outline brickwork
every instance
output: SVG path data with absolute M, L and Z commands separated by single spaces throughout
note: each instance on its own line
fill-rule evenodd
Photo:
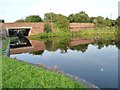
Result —
M 74 31 L 85 30 L 89 30 L 94 28 L 96 26 L 92 23 L 70 23 L 69 27 L 70 31 Z
M 47 49 L 45 43 L 45 41 L 29 40 L 31 44 L 31 46 L 25 47 L 21 47 L 13 49 L 10 49 L 10 54 L 14 54 L 25 53 L 39 51 Z M 72 38 L 70 42 L 69 41 L 70 46 L 75 46 L 83 44 L 87 44 L 95 42 L 95 40 L 89 39 L 73 38 Z M 53 40 L 51 49 L 55 49 L 56 47 L 55 40 L 54 42 Z
M 31 46 L 26 47 L 22 47 L 13 49 L 10 49 L 10 54 L 14 54 L 25 53 L 38 51 L 45 50 L 45 46 L 44 41 L 30 40 Z
M 20 23 L 3 23 L 3 27 L 7 29 L 9 29 L 13 28 L 11 29 L 15 28 L 19 29 L 20 28 L 30 28 L 29 36 L 30 35 L 35 35 L 33 34 L 43 33 L 44 31 L 44 23 L 32 23 L 22 22 Z M 90 29 L 94 28 L 96 26 L 92 23 L 70 23 L 69 27 L 70 31 L 76 31 Z M 51 24 L 52 29 L 53 33 L 55 30 L 54 29 L 53 24 Z
M 24 22 L 26 23 L 23 22 L 21 23 L 7 23 L 3 24 L 4 27 L 8 29 L 11 28 L 24 28 L 22 27 L 26 28 L 30 28 L 29 36 L 30 35 L 35 35 L 33 34 L 43 33 L 44 31 L 44 23 L 28 23 Z

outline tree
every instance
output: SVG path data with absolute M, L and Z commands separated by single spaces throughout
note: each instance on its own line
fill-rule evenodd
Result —
M 118 26 L 119 30 L 120 28 L 120 15 L 116 20 L 116 22 Z
M 98 16 L 97 18 L 96 16 L 96 20 L 95 18 L 93 23 L 97 26 L 95 27 L 101 27 L 105 26 L 105 24 L 104 17 L 100 16 Z
M 27 16 L 25 19 L 26 22 L 42 22 L 42 20 L 40 16 L 38 15 L 29 15 L 31 16 Z
M 112 24 L 114 24 L 113 20 L 112 20 L 108 18 L 107 18 L 103 21 L 105 21 L 105 26 L 109 26 L 108 27 L 112 26 Z
M 52 31 L 51 27 L 49 23 L 45 23 L 44 27 L 44 31 L 47 33 L 52 32 Z
M 15 23 L 21 22 L 25 22 L 25 20 L 21 19 L 17 20 L 16 19 Z
M 2 19 L 0 19 L 0 23 L 4 23 L 5 21 Z
M 68 19 L 70 22 L 70 23 L 74 22 L 74 14 L 70 14 L 68 17 Z
M 57 28 L 58 28 L 63 31 L 68 31 L 69 25 L 69 21 L 66 16 L 65 16 L 61 14 L 60 13 L 57 17 L 57 21 L 55 23 Z
M 57 21 L 57 17 L 58 15 L 54 13 L 47 13 L 45 14 L 44 15 L 44 21 L 47 22 L 56 22 Z
M 41 51 L 30 52 L 30 54 L 37 55 L 42 55 L 44 52 L 44 50 L 39 50 Z
M 94 23 L 96 19 L 96 17 L 90 17 L 89 20 L 90 23 Z
M 68 19 L 70 22 L 83 23 L 88 23 L 89 22 L 89 18 L 88 13 L 87 15 L 84 11 L 80 11 L 82 12 L 77 13 L 73 15 L 74 14 L 70 14 L 68 17 Z
M 67 31 L 69 26 L 69 21 L 66 16 L 65 16 L 61 14 L 50 13 L 46 13 L 44 19 L 45 22 L 52 22 L 54 25 L 55 29 L 58 29 L 62 31 Z

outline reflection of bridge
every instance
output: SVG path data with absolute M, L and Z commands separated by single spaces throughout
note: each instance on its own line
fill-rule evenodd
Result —
M 46 48 L 45 42 L 44 41 L 30 40 L 31 46 L 24 47 L 14 48 L 10 49 L 10 54 L 14 54 L 25 53 L 39 51 L 47 49 Z M 71 38 L 70 44 L 69 42 L 70 46 L 76 46 L 82 44 L 87 44 L 95 42 L 95 40 L 85 39 L 77 38 L 73 38 L 72 40 Z M 51 48 L 55 48 L 55 44 L 54 46 L 55 42 L 53 40 Z
M 14 54 L 25 53 L 38 51 L 45 50 L 45 46 L 44 41 L 30 40 L 31 46 L 23 47 L 18 48 L 14 48 L 10 49 L 10 54 Z
M 82 44 L 86 44 L 95 42 L 95 40 L 87 39 L 75 38 L 73 38 L 70 43 L 70 46 L 76 46 Z

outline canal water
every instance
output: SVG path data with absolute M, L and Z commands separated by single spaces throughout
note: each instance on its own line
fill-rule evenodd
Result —
M 46 39 L 34 40 L 30 40 L 26 38 L 18 38 L 10 42 L 10 57 L 19 59 L 19 60 L 34 64 L 42 63 L 43 64 L 47 67 L 51 68 L 52 69 L 55 67 L 53 66 L 58 66 L 58 68 L 60 71 L 64 71 L 66 73 L 80 77 L 101 88 L 118 88 L 118 46 L 116 38 L 112 36 L 102 36 L 98 38 L 92 38 L 72 37 L 56 38 Z

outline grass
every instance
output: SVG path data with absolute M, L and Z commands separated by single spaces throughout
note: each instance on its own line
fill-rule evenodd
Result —
M 115 34 L 116 32 L 116 28 L 114 27 L 106 27 L 104 28 L 95 28 L 91 30 L 82 30 L 75 32 L 61 32 L 63 31 L 59 32 L 54 32 L 46 33 L 42 33 L 35 35 L 33 35 L 29 36 L 29 39 L 37 39 L 41 38 L 41 39 L 45 38 L 58 37 L 65 37 L 70 36 L 71 37 L 75 36 L 88 35 L 95 35 L 108 34 Z
M 40 68 L 36 66 L 34 66 L 30 64 L 24 63 L 26 62 L 21 62 L 17 60 L 13 59 L 3 56 L 2 61 L 3 65 L 2 66 L 2 82 L 3 88 L 84 88 L 84 85 L 78 83 L 69 78 L 64 76 L 63 74 L 60 74 L 56 72 L 54 72 Z
M 91 30 L 81 30 L 80 33 L 85 35 L 89 35 L 88 34 L 90 35 L 99 34 L 112 34 L 116 33 L 116 28 L 114 27 L 107 27 L 103 28 L 95 28 Z

